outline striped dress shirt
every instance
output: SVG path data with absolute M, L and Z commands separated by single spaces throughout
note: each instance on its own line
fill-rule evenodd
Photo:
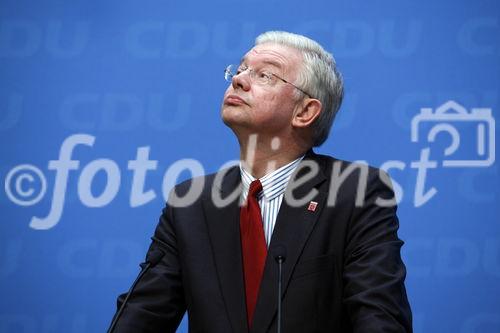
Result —
M 261 210 L 265 238 L 267 246 L 269 246 L 279 210 L 280 207 L 283 200 L 286 187 L 291 176 L 304 156 L 302 156 L 297 159 L 265 176 L 260 179 L 263 189 L 263 190 L 257 197 Z M 243 168 L 242 164 L 240 162 L 240 169 L 243 188 L 243 195 L 242 199 L 244 203 L 246 200 L 251 182 L 255 180 L 253 176 Z

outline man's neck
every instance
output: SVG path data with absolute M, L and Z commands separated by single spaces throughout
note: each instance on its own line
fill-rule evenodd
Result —
M 247 145 L 246 147 L 240 146 L 240 158 L 245 168 L 251 175 L 257 179 L 261 178 L 266 175 L 295 160 L 301 156 L 304 155 L 307 149 L 292 149 L 291 147 L 274 150 L 270 149 L 261 149 L 257 146 L 253 149 Z

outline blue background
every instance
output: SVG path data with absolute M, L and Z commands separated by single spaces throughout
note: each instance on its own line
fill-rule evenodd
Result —
M 334 54 L 345 80 L 346 98 L 328 141 L 317 151 L 350 160 L 364 160 L 377 167 L 390 160 L 400 161 L 405 168 L 388 170 L 404 192 L 399 208 L 400 236 L 406 243 L 402 253 L 408 269 L 407 288 L 414 315 L 414 332 L 500 332 L 500 241 L 498 161 L 489 167 L 442 168 L 443 150 L 449 143 L 445 135 L 433 143 L 410 141 L 411 120 L 423 108 L 435 108 L 452 99 L 466 108 L 491 108 L 494 117 L 498 115 L 500 84 L 500 5 L 496 0 L 454 1 L 305 1 L 250 0 L 240 4 L 230 1 L 44 1 L 0 0 L 0 177 L 4 183 L 10 170 L 21 164 L 31 164 L 42 171 L 47 181 L 47 192 L 37 204 L 22 206 L 15 203 L 3 188 L 0 193 L 0 332 L 105 332 L 114 312 L 116 295 L 127 290 L 136 275 L 163 206 L 162 183 L 165 172 L 177 161 L 186 158 L 199 160 L 206 173 L 216 171 L 222 164 L 238 157 L 238 145 L 232 134 L 220 121 L 219 110 L 224 90 L 223 67 L 239 60 L 259 33 L 269 30 L 284 30 L 309 35 Z M 46 217 L 51 207 L 56 171 L 48 169 L 49 160 L 57 160 L 63 140 L 78 132 L 96 137 L 93 147 L 78 145 L 71 156 L 80 162 L 79 169 L 70 171 L 66 193 L 63 215 L 55 226 L 47 230 L 30 229 L 31 217 Z M 121 176 L 118 193 L 110 203 L 94 208 L 87 207 L 78 196 L 78 182 L 83 169 L 95 159 L 111 159 L 118 167 Z M 129 205 L 133 173 L 127 169 L 128 160 L 134 160 L 139 147 L 149 147 L 149 159 L 158 161 L 157 169 L 148 172 L 144 189 L 155 191 L 155 199 L 137 207 Z M 431 147 L 431 157 L 439 166 L 428 171 L 425 188 L 435 187 L 438 193 L 423 205 L 416 207 L 414 198 L 417 170 L 411 167 L 423 148 Z M 460 127 L 465 150 L 460 153 L 474 159 L 474 124 Z M 97 198 L 107 185 L 106 173 L 98 172 L 92 180 L 92 193 Z M 42 186 L 24 181 L 24 188 Z M 178 332 L 188 331 L 184 322 Z M 190 176 L 184 171 L 178 179 Z

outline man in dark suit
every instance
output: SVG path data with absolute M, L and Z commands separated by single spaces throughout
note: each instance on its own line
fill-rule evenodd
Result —
M 365 165 L 351 163 L 313 153 L 312 147 L 321 145 L 326 139 L 343 95 L 342 81 L 332 56 L 317 43 L 303 36 L 282 32 L 267 32 L 258 37 L 255 45 L 243 58 L 240 64 L 226 69 L 225 76 L 231 82 L 225 94 L 221 111 L 222 119 L 234 132 L 240 144 L 240 165 L 209 176 L 193 179 L 179 185 L 172 191 L 154 235 L 149 252 L 161 251 L 163 257 L 159 263 L 146 272 L 129 301 L 117 326 L 116 332 L 174 332 L 187 309 L 190 332 L 276 332 L 278 323 L 278 264 L 274 258 L 282 256 L 282 332 L 411 332 L 411 313 L 404 286 L 405 268 L 400 257 L 402 242 L 397 236 L 398 222 L 390 181 L 385 173 Z

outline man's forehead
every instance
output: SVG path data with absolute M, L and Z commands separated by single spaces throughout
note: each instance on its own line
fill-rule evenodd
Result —
M 241 63 L 247 62 L 250 60 L 257 60 L 260 62 L 278 67 L 283 67 L 294 60 L 300 57 L 299 51 L 290 47 L 278 44 L 264 43 L 266 44 L 260 44 L 255 46 L 245 54 L 241 60 Z

